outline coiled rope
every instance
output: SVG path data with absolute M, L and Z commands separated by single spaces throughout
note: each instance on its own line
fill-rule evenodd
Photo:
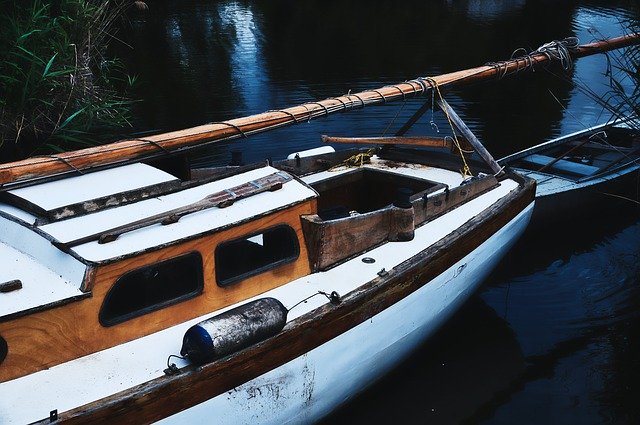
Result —
M 335 171 L 340 168 L 344 167 L 349 168 L 353 167 L 358 168 L 370 163 L 372 157 L 375 153 L 377 149 L 373 148 L 365 152 L 360 153 L 353 155 L 349 157 L 343 161 L 331 167 L 326 171 Z
M 571 52 L 576 50 L 579 45 L 579 39 L 576 37 L 568 37 L 560 41 L 557 40 L 546 43 L 530 54 L 529 56 L 537 54 L 543 54 L 550 60 L 558 60 L 566 72 L 570 71 L 573 67 L 573 60 L 571 56 Z
M 540 60 L 535 57 L 541 55 L 546 56 L 549 61 L 556 60 L 560 62 L 564 71 L 569 72 L 573 67 L 573 61 L 571 53 L 576 51 L 579 46 L 579 39 L 576 37 L 568 37 L 562 40 L 555 40 L 544 44 L 535 50 L 530 52 L 523 48 L 516 49 L 512 54 L 509 61 L 491 62 L 484 64 L 494 68 L 499 79 L 511 74 L 515 74 L 527 69 L 531 68 L 535 70 L 534 65 Z M 508 71 L 509 66 L 513 60 L 518 60 L 518 66 L 510 74 Z

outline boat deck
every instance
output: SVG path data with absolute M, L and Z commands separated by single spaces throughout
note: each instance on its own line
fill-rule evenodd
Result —
M 51 410 L 65 411 L 164 376 L 168 358 L 179 353 L 183 335 L 188 328 L 213 314 L 208 314 L 138 339 L 26 376 L 2 384 L 5 396 L 0 399 L 1 423 L 12 424 L 28 423 L 46 418 Z M 519 186 L 514 180 L 503 180 L 496 188 L 456 208 L 449 213 L 433 220 L 418 228 L 412 241 L 386 243 L 358 256 L 352 261 L 346 262 L 326 271 L 311 274 L 260 295 L 259 297 L 276 297 L 288 308 L 293 308 L 288 315 L 288 323 L 329 302 L 325 296 L 319 295 L 320 291 L 328 294 L 334 291 L 343 296 L 379 276 L 381 272 L 393 273 L 395 267 L 437 243 L 483 211 L 492 207 L 496 201 L 506 196 Z M 459 275 L 466 266 L 466 262 L 452 266 Z M 174 357 L 169 360 L 181 367 L 188 363 Z M 462 178 L 445 172 L 451 184 Z M 365 257 L 373 259 L 374 263 L 361 261 Z M 236 306 L 232 305 L 217 312 L 228 310 Z

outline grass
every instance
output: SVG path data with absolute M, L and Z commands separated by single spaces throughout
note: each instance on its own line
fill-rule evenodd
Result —
M 111 136 L 116 130 L 129 125 L 129 114 L 131 103 L 126 97 L 127 91 L 136 79 L 127 76 L 122 64 L 106 55 L 108 45 L 115 40 L 115 27 L 126 6 L 123 1 L 75 0 L 41 1 L 0 0 L 0 9 L 4 11 L 0 19 L 0 157 L 1 162 L 23 158 L 35 154 L 42 154 L 99 144 Z
M 640 128 L 640 72 L 640 45 L 636 45 L 617 51 L 613 51 L 606 54 L 608 64 L 605 75 L 608 79 L 609 90 L 603 95 L 598 95 L 588 87 L 583 84 L 578 87 L 606 111 L 610 113 L 613 119 L 636 118 L 628 123 L 636 128 Z M 636 20 L 630 20 L 626 23 L 627 33 L 631 34 L 640 32 L 640 18 Z

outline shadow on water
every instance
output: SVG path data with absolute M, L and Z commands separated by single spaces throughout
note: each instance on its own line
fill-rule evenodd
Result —
M 368 391 L 324 420 L 321 424 L 384 423 L 414 423 L 449 424 L 461 422 L 466 416 L 491 400 L 494 393 L 502 391 L 525 370 L 525 361 L 514 335 L 506 323 L 485 303 L 476 296 L 470 300 L 456 315 L 398 369 L 377 383 Z
M 640 413 L 637 404 L 640 388 L 636 380 L 640 373 L 640 212 L 636 206 L 595 212 L 580 219 L 570 219 L 541 231 L 529 231 L 488 281 L 480 295 L 515 332 L 527 364 L 526 372 L 470 417 L 470 423 L 512 423 L 514 417 L 519 418 L 518 423 L 639 423 Z
M 584 218 L 560 223 L 544 232 L 528 232 L 488 280 L 478 295 L 470 300 L 455 316 L 401 366 L 326 419 L 322 424 L 373 423 L 475 424 L 568 424 L 635 424 L 640 420 L 640 410 L 637 405 L 640 389 L 637 379 L 640 373 L 640 212 L 637 208 L 617 209 L 613 220 L 611 211 L 603 211 Z

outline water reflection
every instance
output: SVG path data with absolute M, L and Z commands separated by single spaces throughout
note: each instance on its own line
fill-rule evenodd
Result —
M 426 343 L 399 368 L 364 394 L 326 419 L 323 424 L 427 423 L 432 424 L 455 424 L 467 419 L 470 414 L 481 410 L 494 400 L 495 396 L 509 390 L 511 383 L 525 372 L 526 364 L 515 335 L 504 320 L 500 317 L 479 298 L 473 298 L 435 336 Z
M 489 423 L 512 423 L 512 418 L 526 413 L 527 423 L 555 422 L 560 423 L 636 423 L 640 415 L 635 409 L 635 399 L 640 393 L 640 389 L 634 382 L 640 372 L 640 347 L 636 338 L 640 329 L 640 227 L 637 208 L 625 214 L 618 211 L 614 221 L 606 214 L 587 220 L 579 220 L 551 228 L 546 232 L 529 233 L 518 245 L 488 283 L 481 296 L 500 316 L 505 318 L 518 337 L 518 341 L 529 366 L 508 400 L 494 403 Z
M 513 13 L 524 6 L 527 2 L 524 0 L 471 0 L 460 2 L 455 2 L 452 0 L 448 0 L 447 2 L 449 6 L 455 9 L 462 10 L 469 18 L 490 24 L 492 20 L 508 14 Z

